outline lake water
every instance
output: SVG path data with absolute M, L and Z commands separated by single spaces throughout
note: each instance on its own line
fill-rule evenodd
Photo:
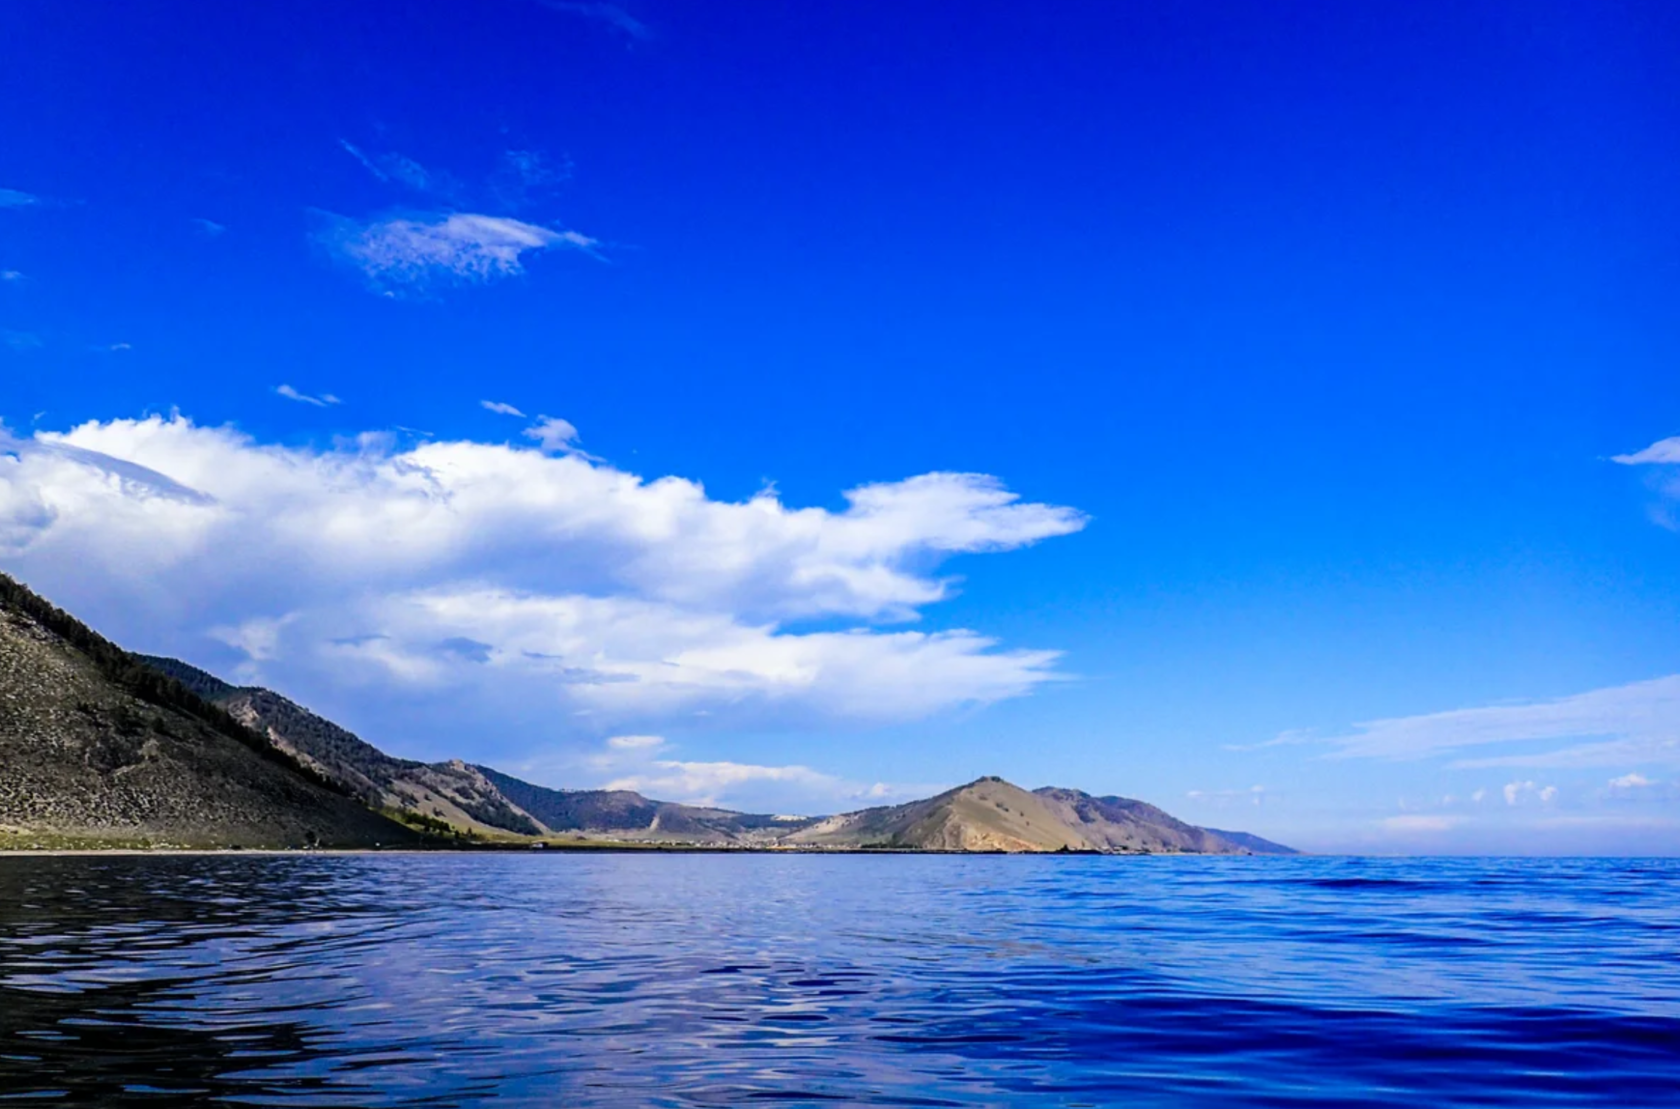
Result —
M 1680 861 L 1594 861 L 598 854 L 0 858 L 0 1091 L 20 1104 L 378 1106 L 1042 1105 L 1047 1106 L 1680 1106 Z

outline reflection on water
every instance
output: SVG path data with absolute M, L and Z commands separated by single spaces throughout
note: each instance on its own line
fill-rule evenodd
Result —
M 23 1104 L 221 1104 L 331 1106 L 866 1104 L 907 1105 L 1680 1105 L 1680 864 L 1672 862 L 574 854 L 0 858 L 0 1093 Z

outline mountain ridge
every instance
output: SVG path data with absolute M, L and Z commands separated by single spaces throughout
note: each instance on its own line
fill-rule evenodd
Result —
M 429 763 L 395 756 L 269 688 L 234 684 L 179 659 L 126 652 L 0 573 L 0 643 L 0 752 L 31 749 L 25 718 L 6 714 L 14 689 L 29 686 L 29 668 L 52 668 L 38 650 L 25 661 L 21 628 L 38 628 L 100 676 L 108 700 L 128 697 L 158 712 L 164 735 L 180 717 L 216 738 L 218 784 L 227 777 L 226 758 L 292 799 L 341 843 L 410 842 L 421 832 L 482 840 L 539 841 L 554 837 L 623 844 L 824 850 L 1284 854 L 1292 850 L 1251 834 L 1199 828 L 1145 802 L 1057 787 L 1030 790 L 987 776 L 924 799 L 818 817 L 783 817 L 651 799 L 631 790 L 557 790 L 458 759 Z M 158 736 L 131 742 L 133 708 L 84 720 L 79 749 L 90 766 L 103 760 L 120 780 L 163 751 Z M 283 812 L 246 798 L 265 817 L 252 823 L 226 804 L 213 805 L 215 787 L 194 779 L 185 762 L 176 768 L 179 789 L 221 815 L 223 840 L 238 833 L 255 842 L 323 842 L 322 833 L 285 821 Z M 30 789 L 52 793 L 51 776 L 31 778 L 32 787 L 0 765 L 0 833 L 18 824 Z M 111 781 L 77 779 L 79 790 L 112 793 Z M 274 768 L 268 779 L 245 764 L 258 762 Z M 203 840 L 210 830 L 204 825 L 185 838 Z M 236 756 L 223 750 L 230 741 L 243 751 Z M 349 819 L 346 804 L 367 818 Z M 115 755 L 87 755 L 110 747 Z
M 105 846 L 115 844 L 197 846 L 363 846 L 417 842 L 416 834 L 370 810 L 193 690 L 128 653 L 5 574 L 0 574 L 0 843 Z

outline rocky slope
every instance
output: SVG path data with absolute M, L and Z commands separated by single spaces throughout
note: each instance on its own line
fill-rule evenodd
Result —
M 1165 853 L 1257 854 L 1292 854 L 1292 850 L 1245 833 L 1226 833 L 1190 825 L 1145 802 L 1113 796 L 1095 797 L 1078 790 L 1048 787 L 1034 791 L 1062 822 L 1075 829 L 1097 849 Z
M 717 845 L 764 845 L 795 825 L 771 817 L 651 800 L 631 791 L 557 790 L 539 786 L 486 767 L 455 760 L 430 764 L 391 756 L 347 730 L 268 689 L 235 686 L 179 660 L 140 655 L 147 664 L 181 682 L 264 736 L 277 748 L 374 807 L 481 835 L 510 834 L 534 836 L 567 833 L 635 842 Z
M 414 841 L 414 834 L 338 791 L 221 710 L 172 679 L 154 671 L 8 577 L 0 573 L 0 844 L 57 846 L 173 844 L 183 846 L 360 846 Z
M 507 799 L 486 777 L 483 770 L 457 760 L 433 764 L 393 757 L 347 730 L 269 689 L 235 686 L 179 660 L 138 655 L 147 664 L 181 682 L 269 740 L 278 749 L 316 771 L 369 806 L 443 822 L 456 829 L 478 833 L 510 832 L 521 835 L 539 835 L 549 830 Z
M 789 818 L 660 801 L 624 790 L 555 790 L 459 760 L 433 763 L 397 758 L 270 689 L 236 686 L 178 660 L 127 654 L 0 574 L 0 846 L 49 834 L 73 841 L 270 845 L 390 843 L 415 840 L 417 834 L 380 814 L 435 833 L 486 836 L 567 836 L 626 842 L 716 846 L 1031 852 L 1078 851 L 1255 854 L 1292 853 L 1250 834 L 1198 828 L 1140 801 L 1052 787 L 1029 792 L 998 778 L 984 778 L 925 800 L 820 818 Z
M 948 851 L 996 851 L 1011 852 L 1090 851 L 1142 853 L 1287 854 L 1292 850 L 1244 833 L 1219 833 L 1189 825 L 1146 803 L 1118 797 L 1094 797 L 1077 790 L 1049 787 L 1029 792 L 999 778 L 989 776 L 926 800 L 828 817 L 783 837 L 786 843 L 816 846 Z
M 996 777 L 987 777 L 925 800 L 828 817 L 787 837 L 790 843 L 816 846 L 888 848 L 948 851 L 990 851 L 1031 852 L 1096 849 L 1093 843 L 1063 821 L 1038 796 Z

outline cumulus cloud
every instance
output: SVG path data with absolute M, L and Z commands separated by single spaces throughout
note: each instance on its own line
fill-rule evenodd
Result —
M 1356 725 L 1356 732 L 1324 741 L 1336 747 L 1335 756 L 1410 759 L 1503 745 L 1520 745 L 1531 749 L 1458 759 L 1452 765 L 1463 768 L 1511 767 L 1576 768 L 1647 762 L 1680 763 L 1680 674 L 1543 701 L 1472 708 L 1379 720 Z M 1558 747 L 1557 740 L 1575 741 Z
M 305 394 L 288 384 L 281 384 L 274 389 L 275 393 L 284 398 L 318 407 L 325 407 L 341 404 L 340 399 L 332 394 L 322 394 L 318 396 Z
M 525 413 L 513 405 L 502 402 L 487 400 L 480 400 L 480 406 L 493 413 L 523 418 Z
M 579 434 L 575 426 L 566 420 L 543 415 L 538 417 L 538 422 L 523 433 L 525 437 L 536 441 L 542 450 L 549 453 L 567 452 L 575 449 L 574 445 Z
M 850 489 L 842 511 L 785 506 L 771 491 L 737 503 L 712 499 L 698 483 L 671 476 L 651 481 L 577 454 L 469 441 L 429 441 L 398 449 L 389 437 L 366 436 L 327 450 L 261 443 L 230 427 L 202 427 L 180 416 L 100 422 L 8 442 L 0 456 L 0 557 L 7 568 L 140 649 L 201 651 L 209 634 L 245 661 L 241 679 L 273 684 L 314 703 L 466 705 L 519 716 L 544 738 L 710 723 L 896 721 L 1022 695 L 1058 677 L 1055 650 L 1007 649 L 978 631 L 881 627 L 881 621 L 912 621 L 956 587 L 933 571 L 947 555 L 1007 550 L 1080 530 L 1085 518 L 1073 509 L 1026 502 L 985 475 L 936 473 Z
M 1549 804 L 1557 797 L 1558 791 L 1556 787 L 1549 785 L 1542 787 L 1532 780 L 1512 781 L 1501 789 L 1507 806 L 1516 806 L 1523 796 L 1533 794 L 1543 804 Z
M 322 240 L 343 259 L 363 272 L 375 285 L 388 291 L 398 287 L 422 287 L 439 282 L 484 283 L 521 274 L 523 254 L 562 247 L 594 254 L 598 241 L 575 231 L 551 228 L 511 218 L 460 212 L 382 219 L 364 224 L 335 218 Z
M 1637 772 L 1633 772 L 1611 779 L 1608 784 L 1612 790 L 1631 790 L 1653 786 L 1653 780 Z

